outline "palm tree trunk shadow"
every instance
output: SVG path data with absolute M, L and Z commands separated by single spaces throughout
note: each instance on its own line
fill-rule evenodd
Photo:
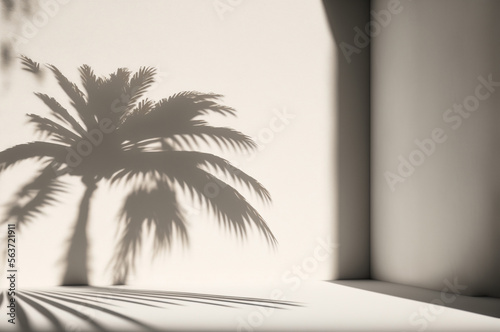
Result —
M 92 195 L 97 188 L 96 184 L 91 181 L 85 181 L 86 187 L 85 193 L 81 202 L 76 225 L 72 237 L 69 242 L 70 243 L 68 252 L 65 260 L 66 264 L 66 270 L 63 279 L 63 285 L 87 285 L 88 283 L 87 273 L 88 269 L 88 246 L 87 227 L 89 215 L 90 203 Z

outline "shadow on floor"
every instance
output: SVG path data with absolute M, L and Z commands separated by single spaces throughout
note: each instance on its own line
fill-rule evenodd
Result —
M 359 289 L 378 293 L 408 299 L 423 302 L 430 304 L 438 304 L 446 307 L 470 312 L 493 317 L 500 318 L 500 299 L 488 297 L 474 297 L 458 295 L 456 297 L 452 294 L 416 287 L 386 282 L 374 280 L 338 280 L 331 282 L 335 284 Z M 445 303 L 442 299 L 446 299 L 449 303 Z
M 281 309 L 302 306 L 298 303 L 255 298 L 194 293 L 128 289 L 119 287 L 62 287 L 51 290 L 28 290 L 18 291 L 15 298 L 16 302 L 17 323 L 22 331 L 40 331 L 35 316 L 42 317 L 51 324 L 51 331 L 67 331 L 72 328 L 69 324 L 73 326 L 87 325 L 91 331 L 110 331 L 109 324 L 103 324 L 103 313 L 130 324 L 137 330 L 144 331 L 158 331 L 157 329 L 127 314 L 131 310 L 136 311 L 151 308 L 164 310 L 171 306 L 203 305 L 233 308 L 248 306 Z M 10 299 L 3 291 L 0 295 L 0 307 Z M 67 316 L 76 318 L 76 322 L 68 323 Z M 97 313 L 99 313 L 100 320 L 95 319 Z M 168 328 L 160 331 L 168 331 Z

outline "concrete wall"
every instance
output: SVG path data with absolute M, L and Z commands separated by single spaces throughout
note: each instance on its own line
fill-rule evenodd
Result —
M 384 26 L 372 40 L 372 252 L 372 278 L 381 280 L 441 290 L 451 281 L 462 285 L 461 294 L 500 296 L 500 195 L 499 138 L 500 84 L 484 83 L 489 80 L 500 82 L 500 58 L 498 38 L 500 30 L 498 18 L 500 2 L 483 0 L 479 1 L 424 0 L 420 1 L 403 1 L 389 18 L 378 15 Z M 390 8 L 390 1 L 374 0 L 371 8 L 377 13 Z

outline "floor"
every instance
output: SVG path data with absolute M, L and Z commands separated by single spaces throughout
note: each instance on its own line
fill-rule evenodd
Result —
M 478 331 L 500 331 L 500 299 L 458 297 L 446 306 L 433 305 L 441 299 L 441 293 L 417 288 L 374 281 L 359 281 L 332 282 L 312 281 L 284 285 L 255 285 L 249 286 L 225 285 L 214 287 L 199 285 L 188 289 L 162 290 L 151 290 L 126 287 L 59 287 L 47 289 L 20 290 L 15 295 L 16 311 L 15 325 L 8 323 L 6 314 L 8 297 L 4 291 L 0 297 L 2 312 L 0 326 L 0 331 Z

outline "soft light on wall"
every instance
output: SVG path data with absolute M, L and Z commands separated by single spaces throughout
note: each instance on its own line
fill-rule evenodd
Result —
M 290 282 L 299 267 L 311 279 L 331 279 L 335 255 L 314 264 L 309 260 L 318 246 L 331 240 L 334 212 L 333 169 L 334 123 L 332 98 L 335 54 L 321 1 L 244 1 L 226 11 L 207 1 L 152 1 L 145 3 L 137 1 L 74 1 L 59 6 L 57 12 L 19 51 L 40 62 L 54 64 L 73 81 L 79 83 L 77 66 L 90 64 L 99 75 L 106 75 L 123 66 L 136 71 L 141 65 L 158 67 L 158 82 L 147 97 L 159 99 L 184 90 L 221 93 L 225 96 L 223 103 L 238 110 L 237 119 L 211 118 L 216 124 L 231 126 L 255 138 L 261 149 L 252 155 L 223 154 L 266 186 L 272 194 L 274 204 L 267 206 L 252 201 L 263 215 L 279 241 L 278 250 L 271 250 L 256 231 L 243 243 L 219 227 L 214 219 L 188 206 L 191 243 L 189 248 L 174 247 L 156 260 L 152 261 L 150 248 L 146 245 L 136 273 L 130 280 L 131 284 L 165 286 L 184 283 Z M 19 285 L 23 287 L 59 284 L 63 267 L 58 263 L 64 256 L 82 192 L 79 181 L 72 181 L 69 193 L 60 198 L 65 202 L 46 209 L 45 213 L 19 233 Z M 36 138 L 26 124 L 25 113 L 47 114 L 47 109 L 31 92 L 39 91 L 51 95 L 69 107 L 67 99 L 49 74 L 39 81 L 17 67 L 11 68 L 9 88 L 2 91 L 0 118 L 2 125 L 0 150 Z M 110 272 L 106 268 L 117 240 L 117 215 L 122 198 L 119 190 L 100 188 L 91 201 L 90 231 L 91 284 L 110 284 Z M 0 202 L 6 203 L 33 170 L 29 163 L 0 175 Z

